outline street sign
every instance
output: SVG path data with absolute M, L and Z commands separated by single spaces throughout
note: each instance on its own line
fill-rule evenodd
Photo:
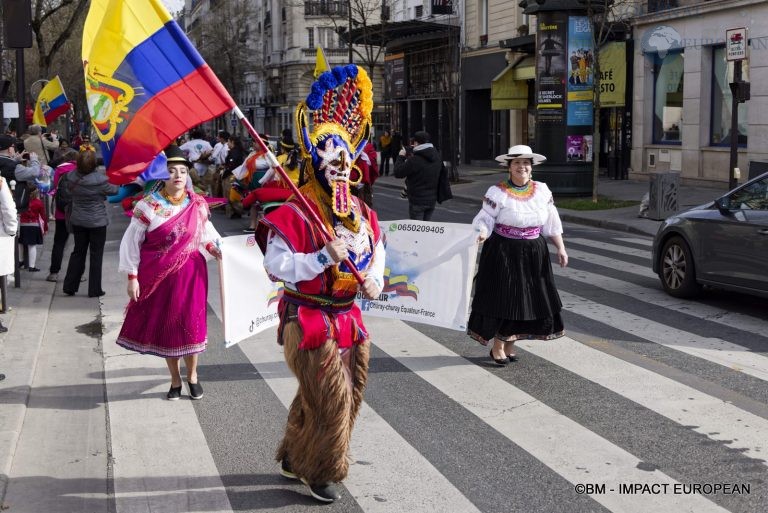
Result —
M 18 118 L 19 114 L 18 103 L 12 102 L 14 103 L 7 102 L 3 102 L 3 113 L 5 118 Z
M 726 30 L 726 59 L 729 61 L 739 61 L 747 58 L 747 31 L 745 27 Z

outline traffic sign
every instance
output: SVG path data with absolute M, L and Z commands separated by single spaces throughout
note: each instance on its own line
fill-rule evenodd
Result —
M 739 61 L 747 58 L 747 31 L 745 27 L 726 30 L 726 59 L 729 61 Z

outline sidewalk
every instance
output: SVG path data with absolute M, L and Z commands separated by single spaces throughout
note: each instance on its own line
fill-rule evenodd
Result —
M 637 217 L 639 206 L 623 208 L 591 211 L 580 211 L 558 208 L 562 221 L 582 224 L 652 236 L 656 233 L 661 221 Z M 484 194 L 490 186 L 506 178 L 507 174 L 502 167 L 494 168 L 462 165 L 459 169 L 459 177 L 467 183 L 451 184 L 454 200 L 469 201 L 479 205 Z M 611 199 L 640 201 L 649 188 L 648 182 L 624 180 L 613 180 L 600 176 L 598 187 L 598 193 Z M 713 201 L 727 192 L 725 183 L 721 188 L 680 185 L 678 205 L 681 210 Z M 381 176 L 376 182 L 376 186 L 395 188 L 402 188 L 404 180 L 395 178 L 390 172 L 390 176 Z

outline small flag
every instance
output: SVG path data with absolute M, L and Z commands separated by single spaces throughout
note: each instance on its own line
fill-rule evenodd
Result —
M 67 98 L 60 80 L 58 76 L 54 76 L 41 90 L 37 100 L 35 110 L 33 116 L 33 123 L 46 126 L 54 121 L 61 115 L 66 114 L 70 107 L 69 101 Z

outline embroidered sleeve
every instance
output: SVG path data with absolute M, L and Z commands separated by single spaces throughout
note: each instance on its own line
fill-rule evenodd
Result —
M 155 215 L 155 211 L 151 204 L 146 201 L 146 199 L 140 201 L 134 206 L 132 220 L 136 220 L 146 226 L 150 225 L 152 220 Z
M 274 281 L 282 281 L 293 284 L 303 281 L 311 280 L 324 271 L 328 266 L 333 265 L 333 261 L 325 248 L 313 253 L 293 253 L 284 240 L 272 233 L 268 242 L 266 253 L 264 257 L 264 266 L 267 272 Z
M 480 211 L 473 220 L 472 225 L 483 237 L 487 237 L 493 229 L 498 215 L 501 209 L 503 199 L 497 193 L 494 185 L 486 193 L 483 199 L 483 204 Z

